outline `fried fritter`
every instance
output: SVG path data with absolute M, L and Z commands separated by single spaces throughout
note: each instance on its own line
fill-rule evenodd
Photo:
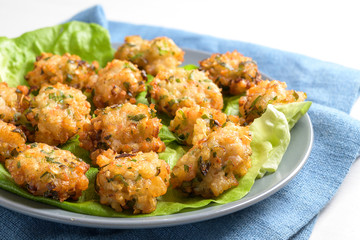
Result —
M 170 116 L 175 116 L 176 111 L 180 108 L 185 107 L 192 107 L 197 105 L 204 107 L 212 108 L 221 110 L 223 107 L 223 99 L 220 88 L 209 79 L 205 73 L 198 70 L 186 70 L 182 68 L 178 68 L 174 70 L 160 72 L 153 80 L 150 84 L 150 90 L 151 98 L 155 100 L 158 110 L 164 112 Z
M 127 102 L 135 103 L 137 94 L 145 90 L 145 83 L 141 73 L 139 69 L 133 64 L 131 62 L 114 59 L 111 63 L 110 61 L 105 68 L 100 70 L 98 74 L 98 79 L 94 88 L 95 95 L 93 101 L 98 108 L 102 108 L 116 104 L 121 104 Z
M 92 88 L 96 81 L 97 76 L 96 71 L 100 65 L 95 61 L 91 64 L 89 64 L 76 55 L 70 55 L 68 52 L 61 56 L 50 53 L 43 53 L 36 58 L 36 62 L 34 64 L 34 69 L 28 73 L 25 77 L 32 89 L 39 89 L 43 83 L 47 83 L 53 85 L 59 82 L 59 83 L 66 84 L 70 86 L 75 88 L 84 90 Z
M 153 152 L 143 153 L 142 152 L 117 154 L 109 149 L 97 157 L 97 164 L 101 167 L 96 179 L 96 187 L 97 191 L 100 196 L 100 203 L 109 205 L 117 211 L 130 208 L 134 209 L 134 214 L 141 213 L 152 213 L 156 208 L 157 202 L 156 198 L 165 194 L 169 185 L 170 169 L 169 165 L 164 161 L 158 158 L 157 154 Z
M 83 129 L 83 125 L 90 122 L 90 103 L 86 101 L 86 97 L 80 90 L 58 83 L 54 85 L 44 84 L 41 88 L 38 95 L 31 101 L 31 107 L 27 110 L 26 115 L 27 118 L 35 129 L 35 141 L 46 143 L 50 145 L 56 145 L 65 143 L 69 138 L 79 133 Z
M 124 44 L 120 46 L 115 54 L 115 58 L 122 60 L 127 60 L 132 62 L 139 66 L 139 68 L 144 69 L 147 73 L 155 76 L 158 72 L 169 69 L 173 69 L 180 65 L 183 61 L 184 52 L 176 45 L 172 39 L 165 37 L 158 37 L 150 41 L 142 39 L 140 36 L 126 36 Z
M 241 127 L 228 121 L 223 128 L 219 128 L 215 131 L 209 134 L 207 138 L 194 145 L 183 157 L 179 159 L 172 171 L 171 177 L 170 181 L 173 187 L 179 188 L 184 192 L 202 196 L 206 198 L 219 196 L 224 191 L 238 185 L 237 176 L 244 176 L 247 172 L 251 165 L 251 159 L 250 157 L 252 152 L 250 147 L 251 137 L 248 127 Z
M 268 104 L 278 105 L 281 104 L 285 104 L 295 102 L 303 102 L 306 98 L 306 93 L 293 90 L 286 90 L 287 86 L 285 82 L 282 82 L 275 80 L 272 81 L 266 80 L 264 81 L 260 81 L 257 85 L 252 87 L 247 91 L 246 95 L 241 97 L 239 100 L 240 124 L 248 124 L 252 123 L 254 119 L 261 116 L 266 109 Z
M 26 86 L 18 86 L 17 88 L 9 87 L 6 82 L 0 82 L 0 119 L 6 122 L 12 123 L 16 123 L 18 117 L 29 105 L 30 100 L 28 96 L 29 91 Z
M 214 131 L 217 128 L 222 126 L 227 120 L 227 115 L 216 109 L 200 107 L 197 105 L 190 108 L 185 107 L 178 110 L 177 109 L 175 117 L 170 123 L 169 130 L 173 132 L 177 135 L 179 140 L 186 144 L 190 146 L 194 145 L 201 140 L 208 136 L 210 132 Z
M 232 95 L 238 95 L 246 92 L 246 90 L 255 85 L 261 79 L 261 75 L 258 70 L 257 64 L 249 57 L 246 57 L 237 51 L 235 49 L 232 53 L 228 52 L 224 54 L 212 54 L 210 58 L 200 61 L 200 68 L 208 73 L 210 78 L 222 89 L 224 93 L 228 93 Z
M 19 153 L 19 155 L 5 161 L 5 166 L 10 173 L 16 184 L 27 189 L 32 194 L 37 196 L 50 197 L 59 200 L 61 202 L 69 198 L 76 200 L 81 196 L 82 192 L 88 188 L 88 184 L 89 182 L 85 174 L 89 168 L 89 165 L 74 156 L 71 152 L 54 147 L 41 143 L 33 143 L 23 152 Z
M 114 105 L 103 109 L 99 109 L 95 112 L 98 116 L 91 120 L 91 123 L 84 126 L 84 130 L 80 135 L 81 146 L 90 151 L 95 151 L 98 149 L 106 150 L 109 148 L 119 153 L 124 152 L 136 152 L 140 151 L 145 152 L 153 151 L 157 152 L 161 152 L 165 150 L 165 145 L 158 136 L 160 130 L 162 125 L 161 120 L 157 118 L 153 106 L 149 107 L 143 104 L 133 105 L 135 104 L 126 103 L 122 105 Z
M 17 155 L 20 152 L 24 151 L 26 148 L 25 141 L 26 143 L 26 137 L 24 133 L 18 128 L 12 124 L 3 122 L 4 121 L 0 120 L 0 162 L 4 162 L 6 158 L 10 158 Z

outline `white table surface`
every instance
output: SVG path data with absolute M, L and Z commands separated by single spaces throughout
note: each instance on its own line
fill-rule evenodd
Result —
M 358 32 L 360 20 L 357 1 L 268 1 L 264 0 L 252 1 L 234 1 L 220 0 L 201 1 L 187 0 L 177 1 L 155 0 L 151 1 L 141 0 L 123 1 L 67 0 L 57 1 L 39 0 L 35 1 L 15 0 L 0 0 L 0 36 L 16 37 L 25 32 L 47 26 L 55 25 L 68 19 L 80 11 L 97 4 L 101 4 L 104 8 L 107 18 L 111 20 L 168 27 L 206 34 L 224 38 L 249 42 L 284 50 L 298 53 L 319 59 L 340 64 L 360 70 L 360 36 Z M 360 213 L 360 162 L 358 159 L 352 166 L 348 175 L 335 196 L 320 214 L 311 236 L 311 240 L 324 239 L 358 239 L 360 235 L 359 219 Z M 360 100 L 350 114 L 360 120 Z

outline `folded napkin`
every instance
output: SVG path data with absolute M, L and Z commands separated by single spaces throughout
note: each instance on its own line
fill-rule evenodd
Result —
M 311 155 L 300 173 L 285 187 L 270 197 L 248 208 L 226 216 L 202 222 L 173 227 L 136 230 L 116 230 L 79 227 L 54 223 L 26 216 L 0 207 L 0 225 L 1 237 L 5 239 L 29 239 L 33 238 L 40 239 L 44 238 L 57 239 L 69 238 L 74 239 L 104 238 L 129 239 L 147 238 L 152 239 L 287 239 L 305 239 L 309 238 L 318 213 L 326 205 L 336 192 L 360 150 L 360 122 L 352 118 L 348 115 L 353 104 L 359 95 L 360 85 L 360 71 L 317 60 L 297 54 L 291 53 L 243 42 L 227 40 L 183 31 L 157 27 L 107 21 L 101 6 L 96 6 L 80 13 L 71 19 L 81 21 L 97 23 L 110 30 L 112 42 L 123 42 L 125 35 L 140 35 L 148 40 L 158 36 L 167 36 L 171 38 L 181 47 L 206 51 L 211 53 L 231 51 L 235 49 L 257 61 L 260 71 L 272 78 L 287 82 L 289 88 L 307 92 L 309 101 L 314 101 L 309 113 L 314 129 L 314 143 Z

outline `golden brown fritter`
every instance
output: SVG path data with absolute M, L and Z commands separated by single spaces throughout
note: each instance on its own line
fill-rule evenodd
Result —
M 282 82 L 275 80 L 272 81 L 267 80 L 263 81 L 259 81 L 258 85 L 252 87 L 247 91 L 246 96 L 242 96 L 239 100 L 240 122 L 242 124 L 248 124 L 252 123 L 254 119 L 261 116 L 266 109 L 268 104 L 278 105 L 281 104 L 285 104 L 295 102 L 300 102 L 306 100 L 306 93 L 293 90 L 286 90 L 287 86 L 285 82 Z
M 85 174 L 89 168 L 89 165 L 74 156 L 71 152 L 54 147 L 41 143 L 33 143 L 23 152 L 11 159 L 6 160 L 5 165 L 15 182 L 17 184 L 27 189 L 32 194 L 38 196 L 50 197 L 59 200 L 61 202 L 69 198 L 76 200 L 81 196 L 82 192 L 88 188 L 88 184 L 89 182 Z
M 169 69 L 173 69 L 180 65 L 183 61 L 184 52 L 176 45 L 172 39 L 165 37 L 158 37 L 150 41 L 142 39 L 140 36 L 126 36 L 124 44 L 120 46 L 115 54 L 115 58 L 122 60 L 127 60 L 132 62 L 139 66 L 139 68 L 143 69 L 149 74 L 155 76 L 158 72 Z
M 176 111 L 180 108 L 185 107 L 192 107 L 197 105 L 204 107 L 212 108 L 221 110 L 223 107 L 223 98 L 220 89 L 209 79 L 205 73 L 198 70 L 186 70 L 182 68 L 178 68 L 174 70 L 160 72 L 153 80 L 150 84 L 150 90 L 151 98 L 155 100 L 158 110 L 164 112 L 170 116 L 175 116 Z
M 162 125 L 161 120 L 156 117 L 153 106 L 149 107 L 143 104 L 133 105 L 135 104 L 126 103 L 122 105 L 114 105 L 103 109 L 99 109 L 95 112 L 98 116 L 91 120 L 91 123 L 84 126 L 84 131 L 80 135 L 81 146 L 90 151 L 94 151 L 98 149 L 106 150 L 109 148 L 119 153 L 124 152 L 136 152 L 140 151 L 145 152 L 153 151 L 157 152 L 161 152 L 165 150 L 165 146 L 158 136 L 160 130 Z
M 114 59 L 111 63 L 110 61 L 105 68 L 100 70 L 98 74 L 98 79 L 94 88 L 95 95 L 93 101 L 98 108 L 102 108 L 116 104 L 121 104 L 127 102 L 135 103 L 137 94 L 145 90 L 145 83 L 141 73 L 139 69 L 133 64 L 131 62 Z
M 140 36 L 135 35 L 133 36 L 126 36 L 124 40 L 124 44 L 121 45 L 117 50 L 114 56 L 116 60 L 117 59 L 130 61 L 132 62 L 141 68 L 144 68 L 148 62 L 146 59 L 146 53 L 150 47 L 150 41 L 142 39 Z
M 13 124 L 2 122 L 4 121 L 0 120 L 0 162 L 4 162 L 6 158 L 10 158 L 17 155 L 20 152 L 24 151 L 26 148 L 25 141 L 26 143 L 26 137 L 24 133 L 18 128 L 16 128 Z
M 91 64 L 89 64 L 76 55 L 70 55 L 68 52 L 61 56 L 50 53 L 43 53 L 36 58 L 36 62 L 34 64 L 34 69 L 28 73 L 25 77 L 32 89 L 39 89 L 42 84 L 46 83 L 54 85 L 59 82 L 59 83 L 66 84 L 70 86 L 75 88 L 84 90 L 92 88 L 96 81 L 97 76 L 96 71 L 99 67 L 97 62 L 95 61 Z
M 209 134 L 207 138 L 193 146 L 183 157 L 179 159 L 172 171 L 171 178 L 171 183 L 173 187 L 179 188 L 184 192 L 202 196 L 206 198 L 219 196 L 224 191 L 238 185 L 237 176 L 244 176 L 247 172 L 251 165 L 251 159 L 250 157 L 252 152 L 250 147 L 251 137 L 248 127 L 241 127 L 236 125 L 231 122 L 227 122 L 223 128 L 219 128 L 215 131 Z
M 227 121 L 229 121 L 236 124 L 240 125 L 240 117 L 238 116 L 231 115 L 227 115 Z
M 90 103 L 86 101 L 86 96 L 79 90 L 60 83 L 54 84 L 56 85 L 43 84 L 37 96 L 31 101 L 31 108 L 26 112 L 26 116 L 36 130 L 35 133 L 35 141 L 46 143 L 50 145 L 56 145 L 65 143 L 69 138 L 79 133 L 83 129 L 83 125 L 90 122 Z
M 17 88 L 9 87 L 6 82 L 0 82 L 0 119 L 6 122 L 12 123 L 16 123 L 19 116 L 29 105 L 30 100 L 28 96 L 29 91 L 26 86 L 18 86 Z
M 170 123 L 169 130 L 173 132 L 177 135 L 179 140 L 186 144 L 190 146 L 194 145 L 201 140 L 208 136 L 210 132 L 214 131 L 217 128 L 222 126 L 227 120 L 227 116 L 219 110 L 215 109 L 201 107 L 197 106 L 194 106 L 190 108 L 185 107 L 178 110 L 177 109 L 175 117 Z
M 246 57 L 237 51 L 235 50 L 232 52 L 228 52 L 224 54 L 212 54 L 210 58 L 200 61 L 200 68 L 208 73 L 210 78 L 222 89 L 224 93 L 228 93 L 232 95 L 238 95 L 246 92 L 246 90 L 255 85 L 261 78 L 257 65 L 250 57 Z
M 117 154 L 109 149 L 97 157 L 97 164 L 101 167 L 96 179 L 96 187 L 97 191 L 100 196 L 100 203 L 109 205 L 117 211 L 130 208 L 134 209 L 134 214 L 141 213 L 152 213 L 156 208 L 157 202 L 156 198 L 165 194 L 169 185 L 170 169 L 169 165 L 164 161 L 158 158 L 157 154 L 153 152 L 143 153 L 142 152 Z

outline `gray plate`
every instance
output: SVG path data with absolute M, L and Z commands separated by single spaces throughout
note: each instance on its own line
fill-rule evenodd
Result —
M 291 132 L 291 141 L 279 167 L 276 172 L 256 181 L 251 190 L 243 199 L 226 204 L 215 206 L 211 205 L 207 207 L 193 210 L 188 212 L 162 216 L 135 218 L 112 218 L 102 217 L 80 214 L 63 210 L 55 207 L 30 200 L 0 189 L 0 205 L 11 210 L 34 217 L 55 222 L 74 225 L 101 228 L 115 228 L 119 229 L 132 228 L 149 228 L 171 226 L 197 222 L 206 220 L 218 217 L 235 212 L 250 206 L 268 197 L 276 192 L 286 185 L 300 170 L 303 166 L 308 158 L 312 147 L 313 139 L 313 131 L 311 122 L 308 113 L 300 119 Z M 187 49 L 184 64 L 197 64 L 199 60 L 209 57 L 208 53 L 191 50 Z

